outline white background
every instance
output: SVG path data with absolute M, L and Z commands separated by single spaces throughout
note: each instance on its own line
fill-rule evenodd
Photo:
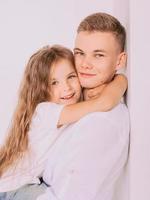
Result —
M 16 102 L 17 96 L 17 92 L 24 68 L 25 64 L 32 53 L 42 46 L 49 44 L 60 43 L 73 49 L 76 30 L 79 22 L 86 16 L 92 13 L 102 11 L 109 13 L 115 16 L 124 24 L 127 29 L 128 36 L 127 41 L 127 47 L 129 56 L 127 73 L 129 81 L 128 96 L 128 104 L 130 112 L 131 124 L 131 136 L 129 174 L 129 183 L 127 180 L 125 185 L 129 187 L 129 194 L 127 189 L 121 192 L 117 200 L 150 200 L 150 131 L 149 120 L 150 108 L 149 104 L 150 100 L 150 74 L 149 58 L 150 46 L 150 29 L 149 20 L 150 16 L 149 11 L 150 6 L 147 0 L 130 0 L 130 3 L 126 0 L 103 0 L 99 1 L 93 0 L 29 0 L 0 0 L 0 144 L 3 140 L 7 129 L 9 125 Z
M 56 44 L 54 43 L 62 44 L 71 48 L 73 47 L 76 30 L 79 23 L 84 17 L 94 12 L 100 11 L 106 11 L 112 13 L 113 9 L 113 1 L 102 1 L 100 4 L 99 1 L 77 0 L 37 0 L 0 0 L 0 90 L 1 94 L 0 105 L 0 128 L 1 142 L 3 138 L 10 121 L 15 105 L 17 96 L 17 92 L 24 68 L 26 63 L 33 52 L 45 45 L 50 44 Z

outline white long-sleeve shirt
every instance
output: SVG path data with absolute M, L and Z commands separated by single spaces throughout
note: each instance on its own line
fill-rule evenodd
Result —
M 53 103 L 47 102 L 43 102 L 45 103 L 40 103 L 37 107 L 34 113 L 28 134 L 29 141 L 28 150 L 26 153 L 19 162 L 9 168 L 0 178 L 0 192 L 6 192 L 10 191 L 15 190 L 26 184 L 39 183 L 40 183 L 39 178 L 38 178 L 41 174 L 43 171 L 48 157 L 48 153 L 55 142 L 58 138 L 60 133 L 61 133 L 61 129 L 57 129 L 57 125 L 61 110 L 63 109 L 63 105 L 58 105 Z
M 76 123 L 71 125 L 63 130 L 60 137 L 52 148 L 49 154 L 49 159 L 43 176 L 44 180 L 49 186 L 45 193 L 37 198 L 37 200 L 112 200 L 115 184 L 127 160 L 129 136 L 129 118 L 127 109 L 124 104 L 120 104 L 109 112 L 100 112 L 89 114 Z

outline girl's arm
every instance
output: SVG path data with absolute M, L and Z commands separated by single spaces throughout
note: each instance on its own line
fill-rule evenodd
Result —
M 127 88 L 127 77 L 122 74 L 116 74 L 111 82 L 110 82 L 106 84 L 101 85 L 103 86 L 99 86 L 95 88 L 89 89 L 85 89 L 83 93 L 84 95 L 84 100 L 87 100 L 92 99 L 97 97 L 106 98 L 104 104 L 105 102 L 106 110 L 103 111 L 106 111 L 112 109 L 117 103 L 118 102 L 119 102 L 121 98 L 124 94 Z
M 115 75 L 114 79 L 108 84 L 104 87 L 98 96 L 94 95 L 94 98 L 89 99 L 85 101 L 70 105 L 65 106 L 62 111 L 58 122 L 58 127 L 62 125 L 72 123 L 78 120 L 87 114 L 92 112 L 103 111 L 108 111 L 115 107 L 119 102 L 124 94 L 127 88 L 127 78 L 123 75 L 119 74 L 121 75 Z

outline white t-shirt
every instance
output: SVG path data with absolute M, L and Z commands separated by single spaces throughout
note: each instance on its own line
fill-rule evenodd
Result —
M 43 102 L 45 103 L 40 103 L 35 110 L 30 127 L 30 129 L 28 133 L 29 141 L 29 149 L 25 156 L 17 164 L 12 167 L 11 167 L 4 173 L 0 179 L 0 192 L 5 192 L 17 189 L 26 184 L 33 183 L 40 183 L 38 176 L 42 173 L 46 163 L 48 157 L 48 153 L 50 149 L 53 145 L 59 136 L 61 132 L 61 128 L 57 130 L 57 125 L 60 113 L 64 105 L 60 105 L 48 102 Z
M 129 121 L 128 110 L 124 104 L 120 104 L 112 110 L 108 112 L 100 112 L 92 113 L 84 117 L 79 121 L 65 128 L 62 132 L 61 136 L 52 148 L 49 154 L 49 159 L 43 176 L 44 180 L 49 186 L 45 193 L 37 198 L 37 200 L 112 200 L 115 184 L 126 162 L 128 153 L 129 131 Z

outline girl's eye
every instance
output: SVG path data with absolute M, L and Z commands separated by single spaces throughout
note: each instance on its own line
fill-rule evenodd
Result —
M 68 76 L 68 79 L 72 79 L 77 77 L 77 75 L 73 74 L 75 75 L 72 75 Z
M 58 81 L 54 81 L 50 83 L 52 84 L 50 85 L 58 85 Z

